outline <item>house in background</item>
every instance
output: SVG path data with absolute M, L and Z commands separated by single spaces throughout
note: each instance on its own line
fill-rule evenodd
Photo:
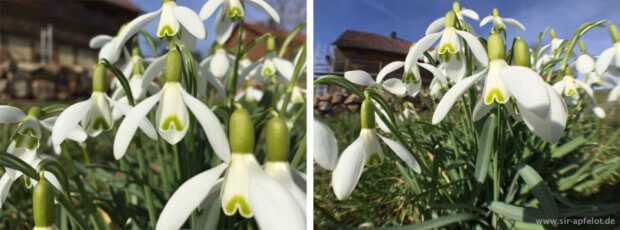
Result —
M 92 67 L 97 61 L 98 50 L 89 49 L 88 42 L 94 36 L 100 34 L 115 35 L 123 24 L 131 20 L 141 13 L 141 9 L 129 0 L 92 0 L 86 1 L 64 0 L 16 0 L 12 1 L 0 0 L 0 100 L 11 98 L 60 99 L 65 99 L 78 95 L 89 87 L 88 77 Z
M 276 43 L 276 49 L 279 49 L 284 41 L 289 35 L 291 32 L 285 29 L 275 28 L 259 22 L 257 23 L 243 23 L 243 29 L 244 33 L 242 37 L 242 43 L 246 44 L 253 39 L 264 34 L 269 33 L 275 37 Z M 284 57 L 291 60 L 294 55 L 293 50 L 306 42 L 306 34 L 300 31 L 292 40 Z M 255 44 L 249 51 L 248 56 L 249 60 L 255 61 L 266 55 L 266 47 L 265 42 Z M 238 28 L 235 28 L 229 40 L 224 45 L 227 50 L 232 52 L 236 49 L 238 38 Z M 280 50 L 276 50 L 277 53 Z

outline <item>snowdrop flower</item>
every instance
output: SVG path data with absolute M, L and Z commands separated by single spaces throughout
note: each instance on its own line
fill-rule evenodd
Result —
M 562 95 L 566 98 L 569 103 L 575 103 L 580 97 L 578 89 L 583 89 L 590 98 L 593 104 L 593 111 L 596 116 L 600 118 L 605 118 L 605 112 L 598 104 L 596 100 L 593 89 L 586 83 L 580 80 L 575 78 L 568 72 L 562 79 L 553 85 L 553 87 L 557 93 Z
M 400 158 L 416 173 L 420 173 L 420 167 L 407 148 L 398 142 L 380 135 L 376 132 L 375 113 L 373 106 L 369 99 L 365 99 L 362 104 L 361 109 L 361 128 L 360 136 L 350 145 L 344 150 L 337 163 L 332 175 L 332 184 L 334 193 L 339 200 L 345 199 L 350 195 L 360 179 L 363 169 L 366 164 L 372 165 L 377 164 L 381 164 L 384 158 L 383 151 L 379 142 L 379 138 Z
M 130 105 L 118 102 L 113 100 L 106 95 L 106 70 L 103 64 L 98 63 L 93 72 L 93 90 L 90 99 L 76 103 L 70 106 L 61 113 L 53 126 L 51 139 L 56 152 L 60 153 L 60 144 L 71 135 L 73 130 L 80 125 L 90 137 L 98 136 L 102 131 L 106 131 L 111 129 L 113 125 L 112 110 L 112 106 L 125 115 L 133 109 Z M 146 135 L 153 139 L 158 139 L 153 127 L 146 119 L 136 120 L 136 125 L 140 127 Z
M 218 42 L 222 44 L 227 41 L 232 33 L 235 23 L 244 19 L 245 15 L 245 10 L 244 6 L 248 3 L 264 11 L 277 23 L 279 24 L 280 18 L 276 10 L 273 9 L 268 3 L 263 0 L 208 0 L 201 9 L 199 14 L 201 19 L 205 20 L 211 16 L 221 4 L 221 8 L 215 20 L 215 30 L 217 43 Z
M 480 28 L 492 21 L 493 23 L 493 29 L 499 32 L 506 29 L 506 25 L 509 25 L 518 29 L 525 31 L 526 29 L 520 22 L 515 19 L 509 18 L 504 18 L 499 16 L 498 8 L 494 8 L 492 12 L 492 15 L 486 16 L 488 17 L 483 18 L 480 24 Z
M 117 45 L 119 40 L 118 35 L 113 37 L 112 36 L 100 34 L 95 36 L 90 39 L 89 43 L 89 47 L 93 49 L 99 49 L 98 59 L 104 58 L 111 63 L 115 63 L 119 60 L 121 53 L 125 53 L 125 58 L 129 58 L 128 51 L 123 47 L 118 47 Z M 119 35 L 124 28 L 124 25 L 119 31 Z
M 488 113 L 495 105 L 504 104 L 513 117 L 519 116 L 514 110 L 512 103 L 516 103 L 520 116 L 533 133 L 548 142 L 557 142 L 564 130 L 567 117 L 567 110 L 562 100 L 544 81 L 537 73 L 528 68 L 521 66 L 530 66 L 529 51 L 524 41 L 518 38 L 515 48 L 515 57 L 517 66 L 510 66 L 504 61 L 505 56 L 504 43 L 500 35 L 492 32 L 488 39 L 488 51 L 490 62 L 487 68 L 461 81 L 448 90 L 437 106 L 432 119 L 432 124 L 437 124 L 443 120 L 456 101 L 471 87 L 477 82 L 484 77 L 484 85 L 482 95 L 474 109 L 473 119 L 478 120 Z
M 443 72 L 431 65 L 424 63 L 419 63 L 420 66 L 429 71 L 433 74 L 434 78 L 432 79 L 430 84 L 429 87 L 430 91 L 430 95 L 434 97 L 439 97 L 440 95 L 440 91 L 443 89 L 447 89 L 449 84 L 448 79 Z
M 249 84 L 245 84 L 247 85 L 245 89 L 246 90 L 243 90 L 239 91 L 235 97 L 235 101 L 239 101 L 243 100 L 248 103 L 250 103 L 259 102 L 262 98 L 264 94 L 265 93 L 261 90 L 256 88 Z
M 146 98 L 147 92 L 151 94 L 155 94 L 159 91 L 159 87 L 153 82 L 145 82 L 146 78 L 143 77 L 144 70 L 143 65 L 143 61 L 138 47 L 134 47 L 132 51 L 132 57 L 129 65 L 133 68 L 124 76 L 129 76 L 129 86 L 132 93 L 132 96 L 135 101 L 140 101 Z M 115 82 L 117 85 L 113 93 L 111 98 L 122 103 L 129 104 L 127 94 L 124 89 L 120 85 L 120 81 Z M 115 108 L 113 110 L 113 116 L 114 120 L 120 118 L 123 114 Z M 146 85 L 146 89 L 142 87 Z
M 158 16 L 160 16 L 159 22 L 156 33 L 159 38 L 170 37 L 174 37 L 182 30 L 180 40 L 190 48 L 194 42 L 194 38 L 201 39 L 206 39 L 206 32 L 203 23 L 198 15 L 191 9 L 183 6 L 179 6 L 176 4 L 176 0 L 162 0 L 162 7 L 156 11 L 141 15 L 125 25 L 125 26 L 116 37 L 115 45 L 113 50 L 120 50 L 129 39 L 141 30 L 143 30 L 147 24 L 154 20 Z
M 21 109 L 12 106 L 0 105 L 0 123 L 19 123 L 17 128 L 11 138 L 11 142 L 7 150 L 8 153 L 12 153 L 20 151 L 35 151 L 39 146 L 40 140 L 42 137 L 41 126 L 43 126 L 46 130 L 51 131 L 54 124 L 57 118 L 56 116 L 50 117 L 39 121 L 40 111 L 39 107 L 31 107 L 29 110 L 27 116 Z M 79 127 L 75 127 L 69 134 L 68 138 L 78 142 L 84 142 L 87 136 L 85 132 Z
M 474 11 L 470 9 L 462 8 L 459 3 L 460 2 L 454 2 L 453 5 L 453 11 L 456 15 L 456 16 L 460 23 L 464 23 L 467 27 L 467 31 L 472 32 L 473 32 L 473 27 L 468 23 L 464 20 L 466 16 L 467 17 L 474 20 L 478 21 L 479 19 L 479 15 Z M 437 19 L 434 21 L 428 26 L 425 34 L 427 35 L 438 32 L 443 28 L 445 21 L 445 17 L 440 17 L 442 18 Z
M 231 216 L 238 212 L 242 216 L 246 218 L 254 217 L 261 229 L 305 229 L 305 218 L 301 208 L 293 196 L 279 183 L 262 170 L 254 155 L 255 132 L 252 121 L 247 111 L 239 107 L 231 116 L 229 132 L 231 156 L 230 152 L 220 153 L 219 156 L 226 155 L 223 163 L 197 175 L 184 182 L 175 192 L 168 201 L 159 217 L 156 229 L 179 229 L 195 209 L 217 205 L 221 207 L 226 215 Z M 224 178 L 220 179 L 223 171 L 226 171 Z
M 275 40 L 272 36 L 267 39 L 266 46 L 267 54 L 262 60 L 260 69 L 262 78 L 269 78 L 273 79 L 277 77 L 278 80 L 283 84 L 287 84 L 291 78 L 294 70 L 294 66 L 291 62 L 287 60 L 277 56 L 275 50 Z
M 610 106 L 611 106 L 616 103 L 620 101 L 620 84 L 618 84 L 613 88 L 611 89 L 608 95 L 608 97 L 607 101 L 609 105 Z
M 407 91 L 406 87 L 400 79 L 392 78 L 384 81 L 384 78 L 390 73 L 404 66 L 404 62 L 400 61 L 397 61 L 390 63 L 383 68 L 381 70 L 377 75 L 376 82 L 369 73 L 361 70 L 348 71 L 344 73 L 344 77 L 349 81 L 356 84 L 369 87 L 377 87 L 382 90 L 385 90 L 391 93 L 399 96 L 403 96 Z
M 620 34 L 617 29 L 616 25 L 612 24 L 609 27 L 610 34 L 614 43 L 613 47 L 609 48 L 605 50 L 600 54 L 596 63 L 596 73 L 600 76 L 602 76 L 604 72 L 608 69 L 612 61 L 615 59 L 615 68 L 611 70 L 615 73 L 620 72 Z
M 590 86 L 595 85 L 601 85 L 605 84 L 605 80 L 595 72 L 595 61 L 591 56 L 586 53 L 585 49 L 585 45 L 581 39 L 579 43 L 580 49 L 582 54 L 578 57 L 575 63 L 575 66 L 578 72 L 584 75 L 586 80 L 585 82 Z
M 126 115 L 117 132 L 114 142 L 114 154 L 117 160 L 123 157 L 138 126 L 139 121 L 144 120 L 151 109 L 159 102 L 156 114 L 156 119 L 157 131 L 169 144 L 175 144 L 182 140 L 187 133 L 190 121 L 188 109 L 194 114 L 196 118 L 203 128 L 210 143 L 216 153 L 220 154 L 220 158 L 228 160 L 227 156 L 229 152 L 228 145 L 224 132 L 218 119 L 209 108 L 197 99 L 186 92 L 183 88 L 180 82 L 182 67 L 181 55 L 177 49 L 173 48 L 167 53 L 165 76 L 165 83 L 161 91 L 145 99 Z
M 235 57 L 227 52 L 222 45 L 218 44 L 217 43 L 214 54 L 209 57 L 205 58 L 202 62 L 208 63 L 209 67 L 208 69 L 213 76 L 220 80 L 224 80 L 225 76 L 229 71 L 234 63 Z
M 288 161 L 290 145 L 290 141 L 289 128 L 284 120 L 277 116 L 277 113 L 267 124 L 265 130 L 265 145 L 266 161 L 264 166 L 265 172 L 273 178 L 285 188 L 292 196 L 300 207 L 304 216 L 306 209 L 306 192 L 295 183 L 294 177 L 297 173 L 291 166 Z
M 52 188 L 54 185 L 47 181 L 43 172 L 41 172 L 40 177 L 38 182 L 34 188 L 33 192 L 32 205 L 33 208 L 34 230 L 53 230 L 57 229 L 55 225 L 56 217 L 55 196 L 55 192 Z
M 325 124 L 315 119 L 313 121 L 314 149 L 313 154 L 315 162 L 320 166 L 328 170 L 333 170 L 336 166 L 337 161 L 338 157 L 338 149 L 337 140 L 332 130 Z

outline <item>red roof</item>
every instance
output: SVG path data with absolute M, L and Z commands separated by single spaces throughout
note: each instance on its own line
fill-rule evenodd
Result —
M 283 29 L 277 29 L 269 28 L 262 23 L 258 22 L 259 23 L 244 23 L 244 29 L 251 31 L 256 34 L 263 35 L 261 34 L 269 33 L 275 37 L 278 38 L 283 39 L 287 38 L 290 32 L 289 30 Z M 306 39 L 306 34 L 302 32 L 298 32 L 293 40 L 293 41 L 298 44 L 305 43 Z
M 366 32 L 350 30 L 345 30 L 333 44 L 339 47 L 367 49 L 387 52 L 406 55 L 410 47 L 412 42 L 405 40 L 388 36 Z

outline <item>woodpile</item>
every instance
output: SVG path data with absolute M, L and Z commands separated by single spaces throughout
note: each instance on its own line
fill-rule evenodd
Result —
M 333 115 L 335 116 L 344 113 L 345 111 L 352 112 L 356 112 L 359 108 L 362 101 L 360 97 L 354 94 L 347 94 L 340 92 L 333 92 L 335 93 L 318 96 L 315 97 L 314 102 L 314 110 L 317 115 L 326 116 Z
M 42 65 L 35 63 L 11 63 L 5 62 L 0 64 L 0 100 L 21 99 L 31 99 L 43 101 L 59 101 L 68 100 L 78 97 L 87 97 L 90 91 L 91 84 L 90 71 L 80 67 L 55 65 Z

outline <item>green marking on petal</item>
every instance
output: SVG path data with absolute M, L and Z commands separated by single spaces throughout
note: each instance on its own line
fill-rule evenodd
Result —
M 233 21 L 236 20 L 240 20 L 244 18 L 243 12 L 240 8 L 235 6 L 229 12 L 229 16 Z
M 274 74 L 274 71 L 270 68 L 268 67 L 263 70 L 263 75 L 266 76 L 270 76 Z
M 568 89 L 566 92 L 566 96 L 569 96 L 570 97 L 575 95 L 576 93 L 574 89 L 572 88 Z
M 367 164 L 370 165 L 380 165 L 382 162 L 382 160 L 379 154 L 377 153 L 372 153 L 367 161 Z
M 176 131 L 181 131 L 183 130 L 183 126 L 178 116 L 174 115 L 171 115 L 167 117 L 166 118 L 162 124 L 161 127 L 162 130 L 167 131 L 168 131 L 171 125 L 172 122 L 174 126 Z
M 25 135 L 30 135 L 35 136 L 36 133 L 34 129 L 29 127 L 25 128 L 20 131 L 20 134 Z
M 14 136 L 13 140 L 15 143 L 15 148 L 20 148 L 22 145 L 24 140 L 24 136 L 20 134 L 18 134 Z
M 235 210 L 239 207 L 238 209 L 240 214 L 245 217 L 249 217 L 252 216 L 252 212 L 249 205 L 247 200 L 243 197 L 239 195 L 236 195 L 231 198 L 226 204 L 224 208 L 225 210 L 225 214 L 231 216 L 235 213 Z
M 36 148 L 38 144 L 39 141 L 38 138 L 34 137 L 30 137 L 29 140 L 28 144 L 27 144 L 26 148 L 32 150 Z
M 440 47 L 439 53 L 441 54 L 446 53 L 447 50 L 448 52 L 449 53 L 455 53 L 456 51 L 456 50 L 452 44 L 448 43 L 444 44 Z
M 505 99 L 505 97 L 501 91 L 497 88 L 493 88 L 485 97 L 484 103 L 487 105 L 488 105 L 492 104 L 494 100 L 498 103 L 502 103 Z
M 103 130 L 107 130 L 111 127 L 110 126 L 106 120 L 102 117 L 97 117 L 99 118 L 96 118 L 92 126 L 93 129 L 96 130 L 102 129 Z
M 174 32 L 171 26 L 167 24 L 162 27 L 161 28 L 157 33 L 158 37 L 171 36 L 175 35 L 174 34 Z

